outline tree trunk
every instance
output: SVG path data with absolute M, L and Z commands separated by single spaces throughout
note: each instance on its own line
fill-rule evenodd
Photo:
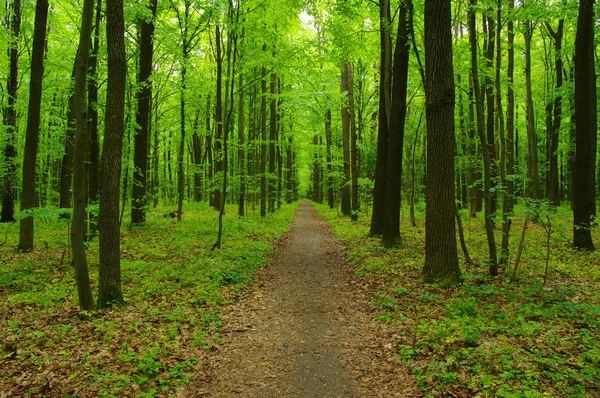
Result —
M 102 10 L 102 0 L 97 0 L 95 15 L 95 27 L 93 47 L 89 62 L 88 97 L 88 112 L 89 158 L 87 174 L 88 180 L 88 202 L 94 204 L 98 203 L 99 197 L 99 170 L 100 164 L 99 160 L 100 154 L 98 132 L 98 80 L 97 71 L 98 57 L 100 45 L 100 25 Z M 97 219 L 97 214 L 89 213 L 89 233 L 90 237 L 96 236 L 98 232 Z
M 492 214 L 491 181 L 491 161 L 487 139 L 484 129 L 484 123 L 483 104 L 479 87 L 477 52 L 477 44 L 475 14 L 476 0 L 471 0 L 471 8 L 469 12 L 469 32 L 470 38 L 473 93 L 476 107 L 477 127 L 477 131 L 481 145 L 481 151 L 483 155 L 484 167 L 484 189 L 483 194 L 485 202 L 485 226 L 490 258 L 490 273 L 493 277 L 498 274 L 497 265 L 497 257 Z
M 455 144 L 454 127 L 454 112 L 455 98 L 452 57 L 451 0 L 425 0 L 425 35 L 426 85 L 427 161 L 425 248 L 425 264 L 421 275 L 425 282 L 437 282 L 448 287 L 457 283 L 460 276 L 458 261 L 455 222 L 454 173 L 454 150 Z
M 331 121 L 332 115 L 330 109 L 328 109 L 325 114 L 325 126 L 326 148 L 327 175 L 327 195 L 328 205 L 331 210 L 335 207 L 335 201 L 333 185 L 334 185 L 333 175 L 332 152 L 332 130 Z
M 85 222 L 86 218 L 85 175 L 86 142 L 88 138 L 86 91 L 89 51 L 94 11 L 94 0 L 85 0 L 83 4 L 82 19 L 79 44 L 75 67 L 75 90 L 73 95 L 76 126 L 73 156 L 73 211 L 71 235 L 71 240 L 79 300 L 80 310 L 91 310 L 94 305 L 89 279 L 88 267 L 85 249 Z
M 391 75 L 390 71 L 391 67 L 390 10 L 390 4 L 389 0 L 380 0 L 380 43 L 381 47 L 380 52 L 380 73 L 378 114 L 379 118 L 377 138 L 377 154 L 375 172 L 375 183 L 373 195 L 373 208 L 370 229 L 370 235 L 381 235 L 383 232 L 383 227 L 385 215 L 385 188 L 387 157 L 387 146 L 389 122 Z
M 214 173 L 217 181 L 214 193 L 214 206 L 216 210 L 220 210 L 221 196 L 221 191 L 218 182 L 224 167 L 222 156 L 223 123 L 222 96 L 222 66 L 223 62 L 221 36 L 221 31 L 219 26 L 216 26 L 215 43 L 216 41 L 216 54 L 217 70 L 216 83 L 215 114 L 216 134 L 214 154 Z
M 8 105 L 4 110 L 4 125 L 6 126 L 7 142 L 4 151 L 4 161 L 5 165 L 4 178 L 4 184 L 2 194 L 2 213 L 0 222 L 15 222 L 14 209 L 15 183 L 16 165 L 15 163 L 17 155 L 16 146 L 18 132 L 16 127 L 17 117 L 16 105 L 18 90 L 18 60 L 19 56 L 18 39 L 20 35 L 21 15 L 21 0 L 13 0 L 10 18 L 11 40 L 8 50 L 9 64 L 9 74 L 7 82 Z
M 503 197 L 503 235 L 501 249 L 500 264 L 508 264 L 509 248 L 509 237 L 511 222 L 508 215 L 513 211 L 514 203 L 514 136 L 514 131 L 515 127 L 514 120 L 514 114 L 515 110 L 513 85 L 514 69 L 514 25 L 509 14 L 507 29 L 507 41 L 508 45 L 507 70 L 508 83 L 507 92 L 506 136 L 505 147 L 506 168 L 505 173 L 505 193 Z M 510 0 L 509 5 L 509 12 L 512 12 L 514 8 L 514 0 Z
M 267 174 L 267 138 L 266 134 L 267 124 L 266 120 L 267 116 L 266 95 L 267 97 L 267 85 L 266 78 L 267 74 L 266 67 L 262 66 L 261 83 L 261 107 L 260 111 L 261 125 L 261 154 L 260 163 L 261 167 L 260 192 L 260 213 L 261 217 L 265 217 L 267 213 L 267 180 L 266 182 Z M 266 51 L 266 45 L 262 47 Z
M 21 206 L 21 211 L 26 211 L 35 207 L 36 185 L 36 168 L 39 139 L 42 92 L 42 86 L 44 71 L 44 56 L 48 7 L 48 0 L 37 0 L 31 64 L 30 88 L 25 146 L 24 151 Z M 34 247 L 34 221 L 33 216 L 20 218 L 20 232 L 19 249 L 23 251 L 32 251 Z
M 488 153 L 490 158 L 491 174 L 492 181 L 495 181 L 497 175 L 495 141 L 495 130 L 494 117 L 495 113 L 494 92 L 493 82 L 491 78 L 491 71 L 493 68 L 495 32 L 495 26 L 493 18 L 486 16 L 487 26 L 487 46 L 484 45 L 485 51 L 486 63 L 489 73 L 486 73 L 484 87 L 487 107 L 486 110 L 486 128 Z M 490 195 L 490 205 L 492 214 L 496 212 L 496 203 L 497 195 L 495 189 Z
M 560 206 L 561 201 L 559 176 L 558 157 L 559 134 L 562 117 L 562 97 L 560 93 L 563 81 L 562 54 L 562 43 L 564 19 L 558 20 L 558 26 L 555 32 L 550 25 L 546 23 L 547 28 L 554 41 L 555 71 L 555 87 L 556 91 L 553 103 L 553 113 L 552 122 L 548 134 L 549 164 L 548 191 L 548 200 L 555 206 Z
M 240 189 L 238 203 L 238 216 L 245 217 L 246 184 L 246 161 L 245 124 L 245 97 L 243 89 L 244 85 L 244 77 L 243 73 L 240 73 L 238 87 L 241 91 L 239 92 L 238 107 L 238 142 L 239 146 L 238 153 L 238 164 L 240 180 Z
M 528 151 L 529 155 L 528 160 L 528 178 L 530 185 L 528 190 L 530 198 L 537 199 L 542 199 L 539 172 L 537 141 L 537 137 L 535 131 L 535 116 L 533 104 L 531 82 L 531 41 L 534 29 L 533 22 L 527 22 L 525 25 L 524 35 L 525 43 L 525 68 L 526 90 L 527 120 L 527 133 Z
M 271 215 L 275 210 L 275 202 L 277 194 L 276 184 L 275 163 L 276 158 L 275 147 L 277 139 L 277 102 L 276 98 L 277 90 L 277 78 L 276 74 L 271 74 L 270 93 L 271 93 L 270 110 L 270 117 L 269 126 L 270 128 L 269 149 L 268 190 L 268 211 Z
M 291 204 L 295 199 L 293 194 L 294 192 L 294 183 L 293 160 L 293 135 L 290 131 L 286 153 L 287 172 L 286 185 L 286 203 Z
M 388 245 L 395 245 L 400 239 L 400 218 L 403 150 L 404 140 L 404 127 L 406 115 L 406 100 L 408 77 L 408 66 L 410 50 L 409 37 L 412 28 L 407 17 L 412 6 L 411 0 L 406 0 L 401 3 L 396 44 L 394 53 L 392 99 L 391 117 L 388 134 L 386 175 L 385 184 L 385 214 L 383 226 L 383 244 Z
M 100 249 L 98 307 L 103 308 L 123 301 L 121 288 L 120 253 L 119 200 L 122 147 L 124 128 L 124 108 L 127 67 L 124 40 L 123 0 L 108 0 L 106 10 L 106 22 L 109 79 L 107 85 L 105 124 L 105 131 L 100 175 L 102 179 L 99 221 L 100 241 Z
M 351 207 L 350 186 L 351 182 L 350 157 L 350 115 L 348 101 L 348 95 L 343 100 L 341 120 L 342 118 L 342 134 L 343 164 L 343 177 L 341 189 L 341 211 L 344 216 L 351 216 Z M 342 93 L 348 92 L 348 78 L 351 71 L 351 63 L 345 63 L 343 67 L 342 74 L 341 89 Z
M 575 103 L 576 137 L 575 157 L 573 164 L 573 212 L 574 218 L 573 241 L 575 248 L 589 250 L 594 249 L 591 233 L 592 222 L 596 215 L 595 200 L 595 179 L 597 124 L 596 83 L 594 49 L 594 0 L 580 0 L 577 30 L 575 44 Z
M 134 137 L 134 168 L 132 192 L 132 201 L 131 224 L 136 225 L 143 225 L 146 221 L 146 210 L 148 203 L 146 190 L 147 186 L 148 144 L 150 132 L 149 128 L 151 113 L 152 83 L 151 79 L 153 66 L 153 46 L 154 22 L 157 6 L 157 0 L 150 0 L 148 6 L 151 16 L 141 21 L 141 28 L 138 81 L 139 90 L 137 94 L 136 133 Z

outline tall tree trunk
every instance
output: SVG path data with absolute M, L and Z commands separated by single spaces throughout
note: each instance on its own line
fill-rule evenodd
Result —
M 266 120 L 267 116 L 266 95 L 267 97 L 267 84 L 266 80 L 267 74 L 266 67 L 262 66 L 261 83 L 261 107 L 260 111 L 261 127 L 261 148 L 260 165 L 261 169 L 260 190 L 260 213 L 261 217 L 265 217 L 267 213 L 267 180 L 266 182 L 267 174 L 267 138 L 266 134 L 267 124 Z M 262 47 L 266 51 L 266 45 Z
M 16 166 L 15 162 L 17 157 L 16 144 L 18 134 L 16 125 L 17 119 L 16 105 L 18 90 L 18 60 L 19 56 L 18 39 L 20 35 L 21 15 L 21 0 L 13 0 L 10 21 L 11 36 L 8 50 L 9 64 L 9 74 L 7 82 L 8 105 L 4 110 L 4 122 L 7 132 L 7 142 L 4 151 L 4 160 L 5 164 L 4 177 L 4 181 L 2 193 L 2 211 L 0 222 L 14 222 L 14 203 Z
M 385 216 L 385 188 L 387 157 L 387 146 L 391 95 L 390 91 L 391 87 L 391 50 L 390 27 L 391 19 L 390 4 L 389 0 L 380 0 L 379 4 L 380 8 L 380 74 L 378 114 L 379 118 L 377 138 L 377 153 L 375 173 L 375 183 L 373 195 L 373 208 L 370 229 L 370 235 L 381 235 L 383 232 L 383 227 Z
M 89 51 L 94 11 L 94 0 L 85 0 L 83 4 L 82 19 L 79 44 L 75 67 L 75 90 L 73 95 L 76 126 L 73 157 L 73 211 L 71 235 L 73 258 L 80 306 L 81 310 L 91 310 L 94 305 L 89 279 L 88 267 L 85 249 L 85 222 L 86 218 L 85 175 L 86 142 L 88 138 L 86 91 Z
M 71 208 L 71 203 L 73 176 L 73 150 L 75 138 L 75 128 L 76 130 L 74 94 L 71 92 L 69 96 L 67 117 L 66 124 L 66 133 L 63 158 L 62 157 L 59 190 L 59 208 Z M 72 80 L 75 80 L 75 68 L 76 60 L 75 60 L 72 72 Z
M 98 57 L 100 45 L 100 25 L 102 10 L 102 0 L 97 0 L 96 4 L 95 19 L 95 25 L 93 46 L 89 61 L 88 97 L 88 112 L 89 158 L 87 174 L 88 180 L 88 203 L 97 203 L 99 198 L 99 168 L 100 164 L 99 160 L 100 154 L 98 132 L 98 91 L 99 87 L 97 72 Z M 89 233 L 91 237 L 96 236 L 98 231 L 97 222 L 97 215 L 93 213 L 89 213 Z
M 351 181 L 350 158 L 350 116 L 348 100 L 348 95 L 343 101 L 342 112 L 342 128 L 343 176 L 341 190 L 341 211 L 344 216 L 351 216 L 351 206 L 350 187 Z M 342 70 L 341 89 L 342 93 L 348 92 L 348 79 L 351 67 L 351 63 L 345 63 Z
M 271 93 L 270 110 L 270 119 L 269 126 L 270 128 L 269 149 L 268 190 L 268 212 L 272 214 L 275 210 L 275 202 L 277 194 L 276 184 L 275 163 L 276 158 L 275 147 L 277 139 L 277 102 L 276 98 L 277 90 L 277 78 L 276 74 L 271 74 L 270 93 Z
M 427 149 L 427 164 L 425 246 L 425 264 L 421 275 L 425 282 L 437 282 L 443 285 L 452 285 L 458 282 L 460 271 L 458 263 L 455 221 L 456 208 L 454 194 L 454 158 L 455 136 L 454 113 L 455 99 L 452 56 L 451 0 L 425 0 L 425 50 L 426 72 L 425 87 L 426 93 Z
M 105 124 L 105 129 L 100 176 L 102 180 L 99 220 L 100 241 L 100 249 L 98 307 L 103 308 L 123 301 L 121 289 L 120 246 L 119 202 L 122 144 L 125 125 L 124 123 L 125 89 L 127 69 L 124 38 L 123 0 L 107 0 L 106 15 L 106 23 L 108 58 L 108 69 L 109 77 L 107 85 Z
M 206 140 L 205 144 L 206 158 L 206 162 L 208 167 L 207 174 L 206 178 L 209 183 L 210 188 L 208 194 L 209 206 L 214 207 L 214 198 L 212 185 L 214 176 L 214 162 L 212 137 L 211 120 L 211 98 L 210 93 L 207 98 L 206 119 Z
M 535 129 L 535 117 L 531 83 L 531 42 L 534 29 L 533 22 L 525 22 L 525 29 L 523 33 L 525 41 L 525 67 L 526 89 L 527 119 L 527 133 L 528 151 L 529 155 L 528 160 L 528 173 L 530 185 L 529 190 L 529 195 L 534 199 L 542 199 L 539 172 L 537 141 Z
M 327 199 L 329 208 L 332 209 L 335 207 L 335 199 L 333 186 L 334 184 L 333 176 L 332 141 L 332 134 L 331 117 L 332 119 L 331 109 L 328 109 L 325 114 L 325 129 L 326 145 L 327 179 Z
M 492 215 L 491 180 L 491 160 L 489 152 L 489 147 L 484 129 L 484 117 L 483 106 L 479 84 L 478 70 L 476 26 L 475 14 L 476 0 L 470 0 L 471 8 L 469 12 L 469 29 L 471 53 L 471 60 L 473 88 L 473 93 L 476 107 L 477 127 L 477 131 L 481 145 L 481 151 L 483 155 L 484 167 L 484 190 L 483 194 L 485 202 L 485 226 L 488 243 L 490 262 L 489 272 L 493 276 L 498 275 L 497 264 L 497 256 Z
M 400 239 L 400 218 L 403 150 L 404 140 L 404 127 L 406 115 L 406 100 L 408 77 L 408 66 L 410 50 L 409 37 L 412 27 L 408 21 L 409 11 L 412 7 L 411 0 L 406 0 L 401 3 L 396 44 L 394 52 L 392 98 L 391 116 L 388 134 L 386 175 L 385 184 L 385 214 L 383 226 L 383 244 L 388 245 L 395 245 Z
M 493 69 L 495 34 L 495 24 L 493 18 L 486 16 L 484 23 L 484 29 L 487 21 L 487 35 L 485 50 L 486 65 L 489 72 L 486 73 L 484 87 L 487 107 L 486 110 L 486 125 L 487 143 L 491 169 L 491 178 L 493 182 L 497 175 L 495 141 L 495 128 L 494 119 L 495 113 L 494 92 L 494 88 L 491 71 Z M 496 201 L 497 197 L 495 189 L 490 195 L 491 202 L 490 205 L 492 214 L 496 212 Z
M 24 151 L 21 206 L 21 211 L 26 211 L 35 207 L 36 185 L 36 169 L 39 138 L 43 75 L 44 75 L 44 56 L 48 7 L 48 0 L 37 0 L 32 52 L 30 86 L 26 139 Z M 19 249 L 23 251 L 32 251 L 34 247 L 34 221 L 33 216 L 21 218 L 20 225 L 20 232 Z
M 157 6 L 157 0 L 150 0 L 148 6 L 151 17 L 141 20 L 141 28 L 138 81 L 139 88 L 137 94 L 136 133 L 134 137 L 134 168 L 132 192 L 132 200 L 131 223 L 135 225 L 143 225 L 146 221 L 146 208 L 148 204 L 146 191 L 147 185 L 148 145 L 150 130 L 151 106 L 152 91 L 153 47 L 154 23 Z
M 505 148 L 506 167 L 505 174 L 505 193 L 503 197 L 503 234 L 500 261 L 501 264 L 507 264 L 509 253 L 509 238 L 511 223 L 508 215 L 513 211 L 514 203 L 514 195 L 515 191 L 514 186 L 514 133 L 515 127 L 514 120 L 515 110 L 513 84 L 514 76 L 514 25 L 512 19 L 512 15 L 509 15 L 507 26 L 507 41 L 508 45 L 507 70 L 508 83 L 507 92 L 506 135 Z M 512 14 L 514 7 L 514 0 L 509 0 L 509 13 Z
M 159 156 L 160 144 L 158 122 L 158 98 L 156 94 L 151 103 L 151 108 L 154 108 L 154 141 L 153 164 L 153 188 L 152 192 L 153 198 L 153 207 L 157 207 L 159 200 Z
M 350 142 L 352 183 L 351 203 L 352 207 L 351 219 L 355 222 L 358 218 L 359 207 L 358 190 L 358 177 L 359 173 L 358 164 L 357 133 L 354 91 L 354 72 L 351 68 L 350 72 L 348 90 L 348 99 L 350 110 Z
M 564 19 L 558 20 L 558 26 L 555 32 L 548 22 L 546 25 L 547 29 L 554 41 L 555 71 L 555 87 L 556 91 L 553 103 L 553 115 L 552 122 L 548 136 L 549 144 L 548 146 L 549 152 L 548 156 L 550 160 L 549 168 L 548 187 L 548 200 L 555 206 L 560 206 L 561 197 L 560 192 L 558 153 L 559 135 L 562 117 L 562 97 L 560 93 L 563 81 L 562 54 L 562 43 Z
M 596 215 L 595 198 L 595 174 L 597 138 L 597 126 L 596 83 L 594 48 L 594 0 L 580 0 L 579 12 L 575 46 L 575 103 L 576 137 L 575 157 L 573 164 L 573 212 L 574 218 L 573 241 L 574 246 L 579 249 L 592 250 L 594 249 L 591 233 L 592 222 Z
M 203 163 L 202 156 L 202 142 L 201 137 L 199 133 L 200 115 L 200 110 L 198 110 L 195 117 L 194 121 L 194 125 L 192 139 L 193 155 L 192 160 L 194 164 L 193 189 L 193 198 L 194 202 L 202 202 L 202 167 Z
M 216 26 L 216 32 L 215 36 L 216 46 L 216 54 L 217 70 L 216 83 L 215 114 L 216 134 L 214 155 L 215 159 L 214 173 L 218 181 L 225 166 L 224 165 L 222 157 L 223 124 L 222 95 L 222 66 L 223 62 L 221 36 L 221 31 L 219 26 Z M 217 181 L 214 196 L 214 205 L 216 210 L 220 210 L 221 196 L 221 190 Z
M 295 200 L 293 195 L 294 189 L 294 183 L 293 160 L 293 135 L 291 131 L 288 138 L 288 144 L 286 148 L 286 166 L 287 170 L 286 185 L 286 203 L 291 204 Z
M 238 86 L 240 91 L 238 101 L 238 142 L 239 146 L 238 153 L 238 164 L 240 180 L 240 189 L 238 201 L 238 215 L 245 218 L 246 183 L 246 161 L 247 163 L 246 154 L 245 129 L 245 97 L 243 89 L 244 85 L 244 77 L 243 73 L 240 73 Z

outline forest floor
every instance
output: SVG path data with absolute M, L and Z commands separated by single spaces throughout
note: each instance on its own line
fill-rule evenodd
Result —
M 408 397 L 421 395 L 408 370 L 395 355 L 396 337 L 391 329 L 375 320 L 374 307 L 370 305 L 371 288 L 355 277 L 353 265 L 346 260 L 344 249 L 311 204 L 303 202 L 296 214 L 290 230 L 278 243 L 270 262 L 260 277 L 260 282 L 245 292 L 241 299 L 223 312 L 222 343 L 209 355 L 205 375 L 192 382 L 188 391 L 194 396 L 297 397 Z

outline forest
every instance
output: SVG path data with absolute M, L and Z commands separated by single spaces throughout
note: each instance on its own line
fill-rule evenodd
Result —
M 588 396 L 600 395 L 600 257 L 597 251 L 596 198 L 600 185 L 597 124 L 598 6 L 591 0 L 96 0 L 6 0 L 0 10 L 0 194 L 0 396 L 299 396 L 339 396 L 323 387 L 326 379 L 345 396 L 507 397 Z M 247 351 L 241 346 L 270 346 L 264 330 L 287 336 L 295 354 Z M 255 356 L 261 388 L 237 382 L 226 362 L 242 366 Z M 290 296 L 316 298 L 289 304 L 315 318 L 286 318 Z M 323 365 L 319 345 L 329 338 L 336 365 Z M 274 371 L 299 367 L 298 353 L 308 353 L 310 374 Z M 321 313 L 320 301 L 338 315 L 333 322 Z M 369 364 L 365 352 L 380 359 Z

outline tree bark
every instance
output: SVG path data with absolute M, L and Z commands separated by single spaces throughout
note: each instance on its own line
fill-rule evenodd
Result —
M 267 213 L 267 140 L 266 131 L 267 127 L 266 123 L 267 113 L 266 99 L 267 93 L 267 85 L 266 78 L 267 74 L 266 67 L 262 66 L 261 83 L 261 107 L 260 111 L 261 117 L 261 152 L 260 163 L 261 167 L 260 190 L 260 213 L 261 217 L 265 217 Z M 266 51 L 266 45 L 262 47 Z
M 122 145 L 125 124 L 124 119 L 125 87 L 127 70 L 124 39 L 123 0 L 107 0 L 106 15 L 106 26 L 108 57 L 108 75 L 105 123 L 105 131 L 100 172 L 102 181 L 99 221 L 100 240 L 99 286 L 98 307 L 103 308 L 123 301 L 121 289 L 120 247 L 119 203 Z
M 153 66 L 153 51 L 154 19 L 156 15 L 157 0 L 150 0 L 148 6 L 151 17 L 141 20 L 141 27 L 138 84 L 139 88 L 137 94 L 136 132 L 134 138 L 134 168 L 132 192 L 132 200 L 131 223 L 135 225 L 143 225 L 146 221 L 146 210 L 148 203 L 146 190 L 147 186 L 148 144 L 150 132 L 149 128 L 151 115 L 152 83 L 151 79 Z
M 79 44 L 75 67 L 75 90 L 73 95 L 76 126 L 73 153 L 73 210 L 71 236 L 71 240 L 79 300 L 80 310 L 91 310 L 94 305 L 89 279 L 88 267 L 85 248 L 86 217 L 85 176 L 86 141 L 89 139 L 88 134 L 86 92 L 89 52 L 94 10 L 94 0 L 85 0 L 83 4 L 82 19 Z
M 350 157 L 350 115 L 347 94 L 345 99 L 343 97 L 342 113 L 341 117 L 342 121 L 342 131 L 343 173 L 343 177 L 341 189 L 341 211 L 344 216 L 351 216 L 351 207 L 350 186 L 351 182 Z M 348 92 L 348 82 L 351 66 L 349 63 L 345 63 L 342 70 L 341 89 L 342 93 L 349 93 Z
M 532 96 L 531 79 L 531 43 L 534 27 L 532 22 L 526 22 L 524 31 L 525 47 L 525 69 L 526 89 L 527 123 L 528 161 L 528 178 L 530 185 L 528 190 L 530 198 L 537 199 L 542 199 L 539 172 L 537 141 L 537 137 L 535 131 L 535 117 L 533 100 Z
M 483 194 L 485 202 L 485 226 L 488 243 L 490 264 L 489 272 L 493 276 L 497 275 L 497 256 L 492 215 L 491 180 L 491 159 L 486 135 L 484 129 L 484 121 L 483 104 L 479 87 L 477 52 L 477 44 L 475 14 L 476 0 L 471 0 L 470 4 L 471 8 L 469 12 L 469 33 L 470 39 L 473 92 L 476 108 L 476 119 L 477 131 L 481 145 L 481 151 L 483 156 L 484 166 L 484 189 Z
M 564 19 L 559 19 L 558 26 L 555 32 L 548 22 L 546 25 L 547 29 L 554 41 L 555 71 L 555 87 L 556 91 L 554 100 L 552 106 L 553 109 L 552 120 L 548 134 L 549 164 L 548 191 L 548 200 L 555 206 L 560 206 L 560 187 L 559 178 L 558 155 L 559 134 L 562 118 L 562 97 L 560 93 L 563 81 L 562 54 L 562 43 Z
M 241 91 L 239 92 L 238 107 L 238 142 L 239 146 L 238 153 L 238 164 L 240 180 L 240 189 L 238 201 L 238 215 L 245 218 L 246 183 L 246 161 L 247 163 L 246 154 L 245 131 L 245 97 L 243 89 L 244 85 L 244 77 L 243 73 L 240 73 L 238 87 Z
M 406 114 L 406 100 L 408 77 L 408 66 L 410 50 L 409 37 L 412 28 L 409 23 L 408 17 L 412 6 L 411 0 L 406 0 L 401 3 L 396 44 L 394 53 L 393 72 L 392 101 L 391 116 L 388 134 L 386 175 L 385 184 L 385 214 L 383 226 L 383 244 L 388 245 L 395 245 L 400 239 L 400 218 L 403 150 L 404 140 L 404 129 Z
M 594 49 L 594 0 L 580 0 L 579 12 L 575 46 L 575 111 L 576 127 L 575 156 L 573 164 L 573 214 L 574 218 L 573 241 L 575 248 L 587 250 L 594 250 L 591 232 L 592 222 L 596 215 L 595 198 L 595 174 L 597 138 L 597 122 L 596 83 Z
M 271 74 L 270 93 L 271 93 L 270 110 L 269 133 L 270 131 L 269 146 L 268 191 L 268 211 L 271 215 L 275 210 L 275 203 L 277 194 L 276 183 L 275 164 L 276 156 L 275 145 L 277 141 L 277 102 L 276 98 L 277 90 L 277 78 L 276 74 Z
M 17 157 L 16 144 L 18 132 L 16 127 L 17 117 L 16 105 L 18 92 L 18 60 L 19 56 L 18 39 L 20 35 L 21 15 L 21 0 L 13 0 L 10 18 L 11 42 L 8 49 L 9 65 L 9 74 L 7 82 L 8 105 L 4 110 L 4 122 L 7 132 L 7 141 L 4 152 L 5 165 L 4 176 L 4 181 L 2 193 L 2 211 L 0 222 L 14 222 L 14 203 L 16 166 L 15 162 Z
M 425 240 L 425 264 L 421 275 L 425 282 L 436 282 L 446 286 L 451 286 L 458 282 L 460 271 L 458 263 L 455 221 L 454 172 L 454 149 L 455 144 L 454 129 L 454 115 L 455 95 L 453 75 L 451 17 L 451 0 L 425 0 L 425 49 L 426 77 L 425 81 L 427 134 L 427 166 Z
M 331 210 L 335 207 L 334 184 L 333 174 L 332 153 L 332 130 L 331 121 L 332 115 L 330 109 L 328 109 L 325 114 L 325 129 L 326 145 L 327 179 L 327 195 L 328 205 Z
M 389 0 L 380 0 L 380 74 L 378 115 L 379 117 L 377 139 L 377 154 L 375 172 L 375 184 L 373 194 L 373 208 L 370 229 L 370 235 L 381 235 L 383 232 L 383 227 L 385 215 L 385 188 L 387 157 L 387 146 L 389 122 L 389 111 L 391 79 L 391 62 L 390 15 L 390 4 Z
M 44 56 L 48 10 L 48 0 L 37 0 L 32 52 L 30 86 L 25 147 L 24 151 L 21 206 L 21 211 L 28 211 L 36 206 L 36 168 L 39 139 L 42 92 L 42 85 L 44 73 Z M 20 218 L 20 232 L 19 249 L 23 251 L 32 251 L 34 247 L 34 220 L 32 216 Z

